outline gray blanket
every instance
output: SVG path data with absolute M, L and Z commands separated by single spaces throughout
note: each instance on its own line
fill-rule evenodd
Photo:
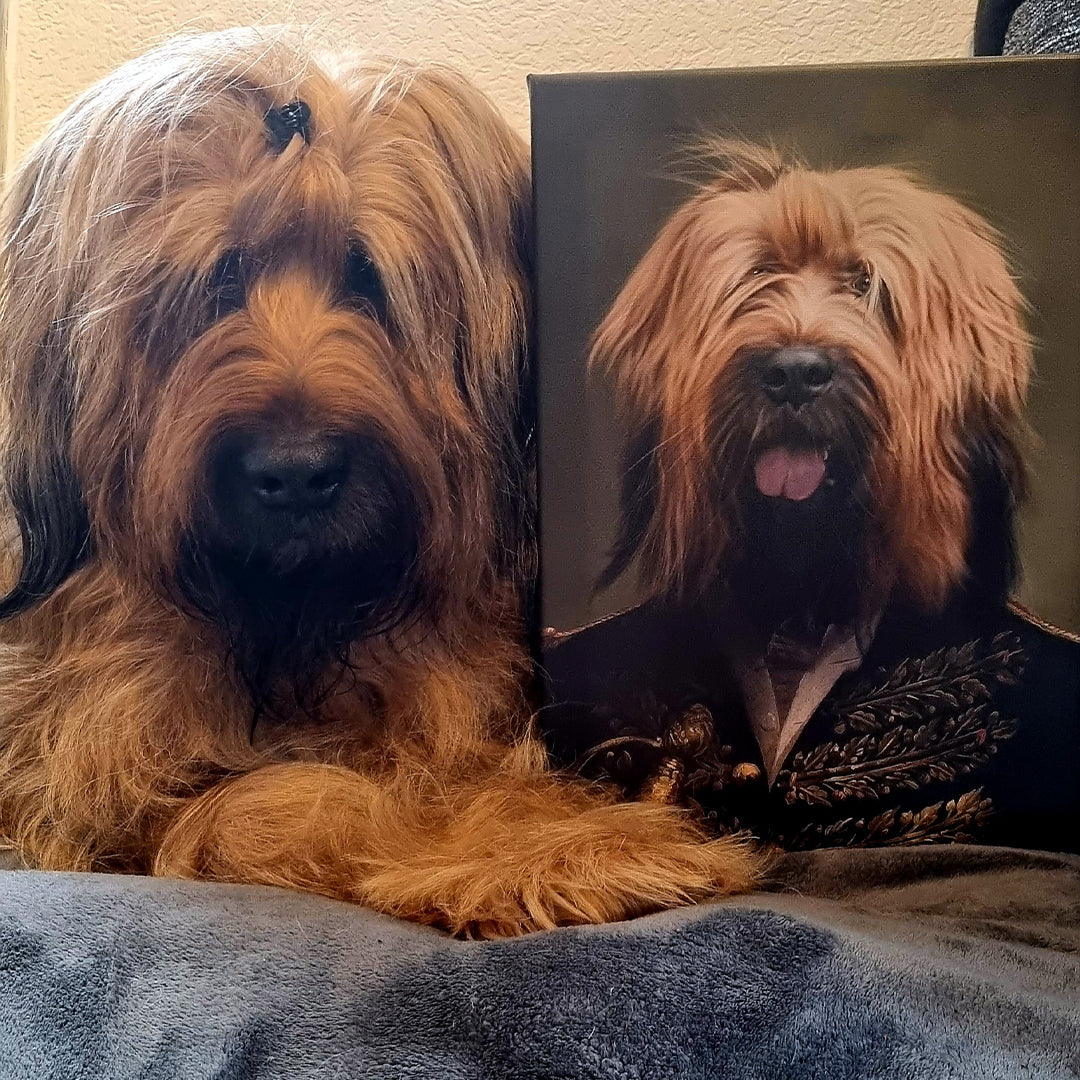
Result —
M 776 891 L 609 926 L 568 929 L 500 943 L 468 943 L 339 903 L 273 889 L 101 876 L 0 871 L 0 1078 L 48 1077 L 303 1078 L 549 1080 L 568 1078 L 829 1078 L 1080 1077 L 1080 858 L 986 848 L 954 847 L 918 850 L 823 852 L 788 857 L 777 873 Z

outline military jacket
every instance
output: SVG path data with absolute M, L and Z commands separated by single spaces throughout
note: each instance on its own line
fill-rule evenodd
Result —
M 547 634 L 543 662 L 547 701 L 539 716 L 556 762 L 620 785 L 628 795 L 697 804 L 719 832 L 745 830 L 788 849 L 974 841 L 1055 850 L 1080 851 L 1080 639 L 1043 622 L 1016 604 L 994 611 L 953 610 L 932 619 L 895 604 L 886 607 L 862 664 L 841 676 L 810 717 L 770 782 L 713 611 L 650 602 L 568 634 Z

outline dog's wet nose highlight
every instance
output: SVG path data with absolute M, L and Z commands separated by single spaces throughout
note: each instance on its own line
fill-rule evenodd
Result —
M 307 432 L 286 432 L 258 435 L 234 450 L 235 457 L 232 465 L 238 480 L 251 494 L 258 505 L 267 509 L 302 511 L 328 507 L 334 502 L 343 487 L 349 468 L 349 456 L 345 441 L 339 437 Z
M 807 403 L 828 389 L 832 381 L 834 369 L 833 361 L 822 350 L 803 347 L 789 347 L 759 354 L 756 361 L 762 385 L 768 397 L 776 404 L 790 404 L 796 408 Z

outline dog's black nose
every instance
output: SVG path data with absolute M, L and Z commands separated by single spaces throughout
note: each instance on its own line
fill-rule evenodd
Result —
M 251 582 L 263 576 L 292 579 L 304 569 L 314 574 L 317 567 L 350 563 L 349 574 L 366 574 L 364 589 L 372 593 L 393 586 L 407 574 L 419 545 L 419 518 L 407 475 L 385 443 L 363 431 L 333 432 L 294 420 L 277 421 L 259 418 L 222 435 L 210 451 L 208 463 L 209 500 L 200 507 L 196 527 L 206 529 L 206 553 L 218 551 L 237 561 L 235 570 Z
M 330 506 L 341 491 L 349 471 L 349 457 L 345 441 L 339 437 L 313 432 L 287 431 L 264 433 L 253 437 L 234 449 L 233 470 L 239 485 L 252 496 L 257 504 L 265 508 L 301 512 Z
M 761 354 L 757 359 L 757 366 L 762 385 L 768 397 L 777 404 L 789 404 L 797 408 L 807 403 L 825 391 L 831 383 L 834 370 L 833 362 L 822 350 L 805 347 L 788 347 Z

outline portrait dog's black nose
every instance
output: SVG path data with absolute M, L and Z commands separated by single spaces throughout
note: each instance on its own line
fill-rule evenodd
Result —
M 349 460 L 345 441 L 339 437 L 312 432 L 287 430 L 276 433 L 264 433 L 253 437 L 235 449 L 234 467 L 238 480 L 258 504 L 266 508 L 301 512 L 330 506 L 341 490 L 348 474 Z
M 822 350 L 806 347 L 789 347 L 760 354 L 756 359 L 760 380 L 767 396 L 776 404 L 789 404 L 797 408 L 807 403 L 828 389 L 833 378 L 834 366 L 832 361 Z

